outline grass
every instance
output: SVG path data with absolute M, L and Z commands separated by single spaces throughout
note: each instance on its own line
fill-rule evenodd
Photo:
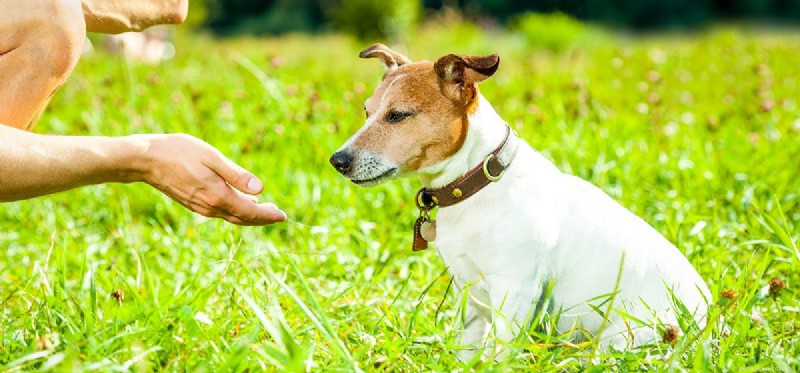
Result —
M 467 39 L 452 31 L 471 32 L 468 26 L 446 29 L 424 29 L 407 44 L 411 59 L 432 59 L 450 52 L 475 54 L 498 51 L 503 59 L 499 72 L 482 86 L 483 92 L 520 135 L 564 170 L 595 183 L 678 245 L 706 280 L 715 296 L 712 313 L 726 319 L 727 332 L 717 325 L 680 337 L 675 345 L 663 344 L 627 352 L 596 352 L 592 344 L 569 348 L 553 330 L 530 331 L 517 358 L 495 363 L 459 363 L 452 351 L 461 296 L 454 292 L 436 251 L 410 252 L 416 180 L 401 180 L 366 191 L 348 183 L 326 163 L 330 154 L 362 124 L 362 103 L 381 76 L 379 63 L 356 58 L 363 45 L 338 36 L 216 40 L 194 36 L 179 37 L 177 60 L 156 66 L 132 64 L 101 52 L 87 55 L 54 100 L 36 130 L 43 133 L 120 135 L 150 132 L 185 132 L 206 140 L 265 180 L 267 187 L 262 199 L 278 203 L 293 221 L 264 228 L 243 228 L 197 217 L 146 185 L 101 185 L 22 202 L 0 204 L 0 367 L 12 371 L 45 370 L 306 371 L 430 371 L 473 370 L 502 371 L 797 371 L 800 367 L 797 285 L 800 280 L 798 243 L 800 212 L 800 64 L 800 34 L 722 28 L 694 36 L 621 37 L 553 52 L 529 44 L 517 35 L 474 33 Z M 775 296 L 763 293 L 773 276 L 782 279 L 788 287 Z M 719 295 L 728 288 L 737 294 L 732 301 Z

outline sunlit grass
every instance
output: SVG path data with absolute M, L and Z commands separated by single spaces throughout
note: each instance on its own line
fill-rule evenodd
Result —
M 461 295 L 455 293 L 435 251 L 410 252 L 416 180 L 401 180 L 369 190 L 350 185 L 326 163 L 330 154 L 363 123 L 362 104 L 383 73 L 377 61 L 357 59 L 361 45 L 336 36 L 214 41 L 205 38 L 180 36 L 177 60 L 156 66 L 132 64 L 101 52 L 85 56 L 36 129 L 37 133 L 121 135 L 150 132 L 184 132 L 202 138 L 263 178 L 268 187 L 262 199 L 278 203 L 293 222 L 264 228 L 243 228 L 197 217 L 146 185 L 101 185 L 28 201 L 0 205 L 0 367 L 16 370 L 50 369 L 125 370 L 321 370 L 448 371 L 460 368 L 545 371 L 669 369 L 747 371 L 800 369 L 796 285 L 799 271 L 800 169 L 800 36 L 724 29 L 695 37 L 655 37 L 612 40 L 553 52 L 531 47 L 517 34 L 478 33 L 462 39 L 455 31 L 425 29 L 418 43 L 411 36 L 403 48 L 412 59 L 433 59 L 451 52 L 469 54 L 499 52 L 502 60 L 498 74 L 481 86 L 484 94 L 519 134 L 562 169 L 592 181 L 676 243 L 707 281 L 717 302 L 711 313 L 725 319 L 728 331 L 713 323 L 705 331 L 683 335 L 675 345 L 663 344 L 625 353 L 595 352 L 593 344 L 570 346 L 543 321 L 521 344 L 518 358 L 499 363 L 458 363 L 452 350 Z M 774 297 L 763 290 L 775 276 L 789 286 Z M 726 288 L 737 292 L 732 301 L 720 296 Z

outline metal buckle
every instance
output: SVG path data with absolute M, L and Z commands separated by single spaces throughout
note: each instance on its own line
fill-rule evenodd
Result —
M 493 154 L 489 154 L 485 159 L 483 163 L 483 172 L 485 176 L 488 180 L 492 182 L 496 182 L 500 180 L 504 174 L 505 170 L 501 171 L 498 175 L 494 176 L 495 175 L 491 175 L 488 169 L 488 164 L 491 159 L 497 157 Z

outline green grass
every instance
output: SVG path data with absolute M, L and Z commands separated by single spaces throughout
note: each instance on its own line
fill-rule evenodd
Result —
M 0 367 L 12 370 L 155 370 L 198 371 L 291 370 L 440 371 L 463 370 L 599 371 L 684 370 L 793 372 L 800 369 L 798 220 L 800 216 L 800 34 L 721 29 L 697 36 L 621 37 L 553 52 L 533 47 L 516 34 L 481 34 L 464 25 L 449 29 L 427 29 L 407 39 L 411 59 L 433 59 L 448 53 L 501 53 L 501 70 L 481 87 L 486 97 L 522 137 L 562 169 L 595 183 L 678 245 L 708 283 L 716 300 L 725 288 L 738 292 L 735 302 L 720 301 L 711 312 L 724 318 L 730 330 L 726 338 L 716 323 L 702 333 L 685 334 L 674 346 L 663 344 L 624 353 L 598 353 L 592 345 L 573 348 L 548 346 L 564 341 L 553 332 L 532 330 L 517 358 L 497 363 L 458 363 L 453 352 L 460 296 L 448 287 L 450 280 L 436 251 L 410 252 L 416 180 L 400 180 L 372 189 L 360 189 L 340 177 L 327 163 L 328 156 L 363 123 L 362 104 L 381 75 L 378 61 L 357 59 L 361 45 L 340 37 L 291 37 L 269 40 L 244 39 L 220 41 L 184 36 L 177 41 L 178 59 L 158 66 L 136 65 L 100 52 L 86 56 L 57 96 L 35 131 L 48 133 L 120 135 L 151 132 L 184 132 L 202 138 L 263 178 L 268 188 L 261 199 L 278 203 L 293 222 L 262 228 L 244 228 L 197 217 L 146 185 L 101 185 L 22 202 L 0 204 Z M 773 298 L 759 293 L 774 276 L 785 280 L 788 288 Z M 122 303 L 110 295 L 117 290 L 125 292 Z

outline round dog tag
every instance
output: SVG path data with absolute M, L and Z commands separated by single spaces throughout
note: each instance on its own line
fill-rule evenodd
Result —
M 435 240 L 436 236 L 436 221 L 425 221 L 420 228 L 420 234 L 425 241 L 431 242 Z

